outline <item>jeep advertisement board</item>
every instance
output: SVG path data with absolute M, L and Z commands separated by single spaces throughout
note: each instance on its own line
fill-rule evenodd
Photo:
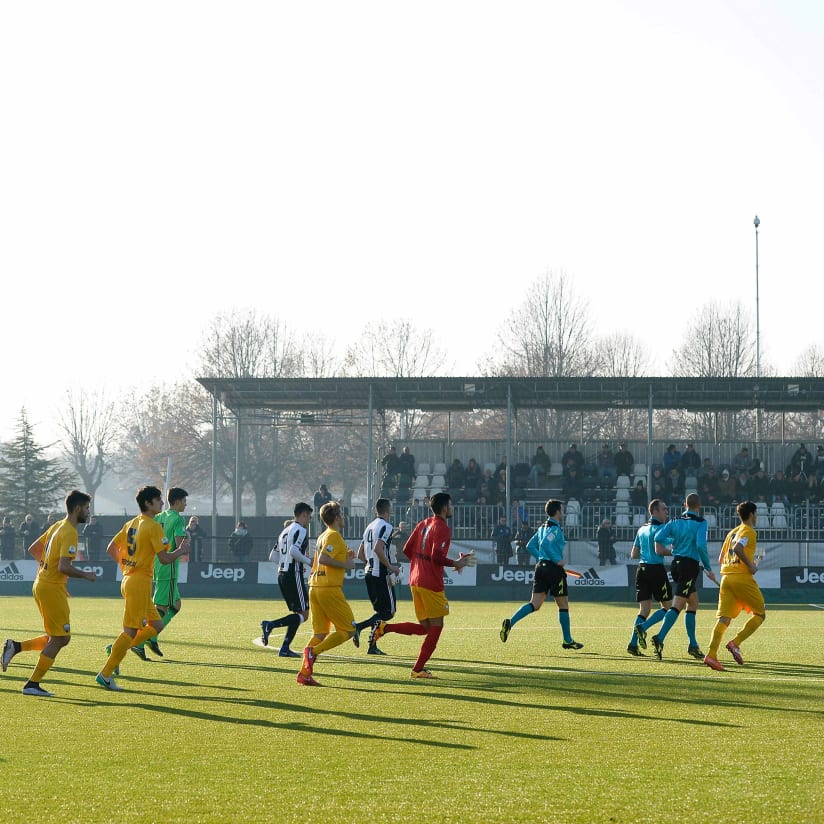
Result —
M 805 566 L 803 567 L 782 567 L 780 573 L 780 582 L 781 588 L 792 589 L 824 589 L 824 567 L 816 566 Z

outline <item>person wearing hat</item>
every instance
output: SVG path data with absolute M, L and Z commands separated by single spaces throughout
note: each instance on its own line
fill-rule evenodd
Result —
M 736 479 L 732 476 L 728 468 L 723 468 L 718 484 L 718 498 L 720 504 L 731 504 L 736 497 L 737 487 Z

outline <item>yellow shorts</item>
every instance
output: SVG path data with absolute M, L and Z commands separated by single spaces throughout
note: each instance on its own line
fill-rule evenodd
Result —
M 309 587 L 309 598 L 313 630 L 316 635 L 324 635 L 328 634 L 332 625 L 339 631 L 353 633 L 354 614 L 340 587 Z
M 42 617 L 45 631 L 50 637 L 61 636 L 67 636 L 71 634 L 70 621 L 70 614 L 67 590 L 61 585 L 46 584 L 34 582 L 32 593 Z
M 424 620 L 445 617 L 449 612 L 449 605 L 444 591 L 436 592 L 422 587 L 410 586 L 416 617 L 419 622 Z
M 721 580 L 717 614 L 718 618 L 723 617 L 734 618 L 738 616 L 742 610 L 761 615 L 765 615 L 765 604 L 763 596 L 754 577 L 747 574 L 724 574 Z
M 128 628 L 141 629 L 146 626 L 149 622 L 162 620 L 152 600 L 152 579 L 147 576 L 132 574 L 124 577 L 121 584 L 121 592 L 125 602 L 123 618 L 123 626 Z

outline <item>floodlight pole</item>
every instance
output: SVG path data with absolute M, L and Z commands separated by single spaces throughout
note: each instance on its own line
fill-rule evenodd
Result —
M 760 381 L 761 374 L 760 355 L 760 307 L 759 284 L 759 232 L 760 220 L 756 214 L 753 223 L 755 230 L 755 263 L 756 285 L 756 376 L 757 382 Z M 760 405 L 756 405 L 756 426 L 755 439 L 760 449 L 761 439 L 761 414 Z

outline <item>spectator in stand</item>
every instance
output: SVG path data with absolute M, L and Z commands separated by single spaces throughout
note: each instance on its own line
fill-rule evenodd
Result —
M 561 461 L 564 475 L 568 475 L 570 469 L 574 467 L 579 473 L 584 464 L 584 457 L 577 449 L 577 445 L 573 442 L 564 454 Z
M 405 445 L 399 458 L 399 474 L 405 476 L 412 478 L 415 474 L 415 461 L 414 457 L 410 452 L 409 447 Z
M 684 475 L 693 475 L 697 477 L 697 473 L 701 466 L 701 460 L 700 455 L 696 452 L 692 443 L 688 443 L 681 457 L 680 464 L 680 469 Z
M 29 547 L 42 533 L 39 525 L 32 514 L 27 514 L 25 518 L 18 528 L 18 532 L 22 541 L 23 557 L 26 558 L 26 553 Z
M 242 561 L 251 552 L 253 544 L 253 540 L 244 521 L 238 521 L 235 529 L 230 536 L 228 540 L 228 547 L 230 551 L 238 560 Z
M 609 486 L 613 486 L 616 478 L 616 471 L 614 457 L 612 452 L 608 444 L 603 444 L 599 452 L 596 457 L 596 463 L 599 482 Z
M 711 470 L 715 474 L 716 470 L 713 464 L 711 459 L 709 457 L 705 457 L 700 468 L 697 473 L 697 476 L 699 479 L 705 477 Z
M 190 541 L 191 553 L 192 560 L 197 563 L 202 563 L 204 560 L 204 544 L 206 536 L 205 530 L 200 526 L 198 516 L 192 514 L 185 529 Z
M 451 489 L 459 490 L 464 487 L 465 473 L 463 465 L 459 458 L 454 458 L 447 470 L 445 476 L 446 485 Z
M 395 546 L 394 555 L 397 563 L 399 566 L 401 562 L 397 560 L 397 557 L 400 553 L 400 549 L 404 546 L 410 535 L 409 527 L 407 521 L 401 521 L 398 525 L 397 529 L 391 536 Z
M 786 479 L 787 496 L 790 505 L 797 505 L 801 503 L 806 499 L 807 483 L 807 479 L 802 477 L 801 472 L 794 476 Z
M 16 531 L 9 516 L 4 516 L 0 531 L 0 560 L 11 560 L 15 558 L 15 545 Z
M 749 472 L 751 464 L 751 458 L 747 447 L 743 447 L 733 458 L 731 466 L 734 473 L 737 477 L 742 472 Z
M 666 479 L 663 474 L 661 468 L 655 467 L 652 472 L 651 485 L 650 493 L 653 499 L 668 500 L 668 491 Z
M 769 492 L 770 504 L 783 503 L 785 507 L 789 507 L 789 500 L 788 496 L 789 488 L 783 472 L 777 469 L 774 476 L 769 482 Z
M 101 554 L 103 535 L 102 527 L 96 515 L 90 515 L 89 521 L 84 525 L 82 534 L 84 539 L 86 558 L 89 561 L 96 562 L 101 560 Z
M 572 499 L 581 500 L 583 495 L 584 487 L 583 481 L 579 478 L 576 466 L 571 466 L 563 481 L 562 492 L 565 503 Z
M 506 498 L 506 492 L 507 474 L 506 470 L 502 470 L 497 476 L 498 490 L 498 496 L 497 503 L 501 504 L 505 504 Z
M 678 506 L 684 498 L 684 479 L 678 467 L 674 465 L 669 471 L 666 476 L 665 483 L 667 494 L 666 498 L 671 505 Z
M 723 505 L 729 505 L 736 499 L 737 491 L 737 483 L 735 477 L 731 476 L 730 470 L 726 468 L 721 472 L 721 477 L 718 483 L 718 495 L 719 503 Z
M 487 468 L 484 472 L 481 485 L 481 490 L 490 502 L 497 503 L 499 496 L 498 484 L 492 472 L 493 471 Z
M 698 479 L 698 493 L 701 500 L 705 506 L 715 507 L 719 505 L 718 479 L 716 475 L 714 467 L 710 466 L 707 472 Z
M 748 484 L 749 492 L 749 499 L 755 502 L 767 502 L 769 497 L 769 480 L 762 466 L 750 479 Z
M 824 478 L 824 446 L 820 445 L 817 448 L 816 454 L 813 463 L 813 468 L 817 482 L 820 484 Z
M 526 549 L 528 543 L 534 533 L 527 521 L 521 521 L 514 535 L 516 561 L 519 566 L 529 566 L 531 559 L 530 553 Z
M 495 546 L 496 552 L 496 560 L 499 565 L 504 565 L 508 564 L 512 554 L 512 529 L 507 525 L 505 516 L 501 515 L 497 525 L 492 529 L 491 538 Z
M 615 470 L 617 475 L 631 475 L 633 471 L 634 463 L 633 455 L 626 449 L 626 444 L 622 442 L 619 446 L 618 450 L 615 454 L 614 459 Z
M 531 460 L 531 465 L 529 477 L 530 486 L 535 487 L 539 486 L 539 482 L 545 478 L 549 473 L 551 462 L 549 457 L 545 452 L 543 446 L 538 446 L 534 455 Z
M 474 458 L 470 458 L 465 468 L 464 477 L 464 484 L 466 488 L 475 490 L 475 494 L 476 496 L 481 483 L 482 477 L 482 471 Z
M 750 477 L 748 471 L 740 471 L 736 479 L 736 493 L 735 502 L 738 503 L 753 499 L 750 486 Z
M 394 480 L 400 471 L 400 460 L 397 454 L 395 446 L 390 446 L 387 453 L 381 460 L 381 464 L 383 468 L 383 480 Z M 319 511 L 316 506 L 315 513 Z
M 507 456 L 503 456 L 502 460 L 497 466 L 494 473 L 494 476 L 498 484 L 499 488 L 505 486 L 506 474 L 509 468 L 507 462 Z
M 682 456 L 674 444 L 670 444 L 664 454 L 662 463 L 664 474 L 668 475 L 670 471 L 673 467 L 679 467 Z
M 614 545 L 617 540 L 617 536 L 609 519 L 604 519 L 601 524 L 596 533 L 596 540 L 598 544 L 599 562 L 602 567 L 608 564 L 616 565 L 616 557 Z
M 805 444 L 801 443 L 797 451 L 793 455 L 790 461 L 788 472 L 787 474 L 792 477 L 801 476 L 805 479 L 813 469 L 814 463 L 812 455 L 806 448 Z
M 643 480 L 638 480 L 635 486 L 630 493 L 630 502 L 633 507 L 640 507 L 646 509 L 648 504 L 648 498 Z

